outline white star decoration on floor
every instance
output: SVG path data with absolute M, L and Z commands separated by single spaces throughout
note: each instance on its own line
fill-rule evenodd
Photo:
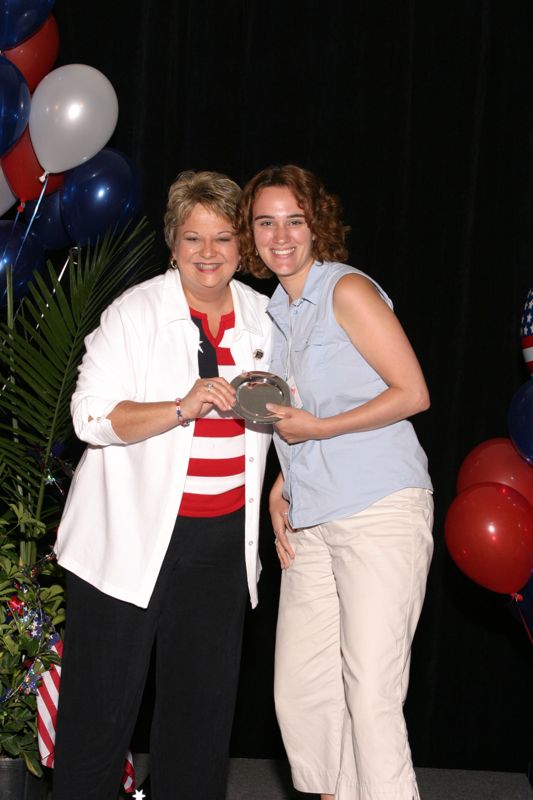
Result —
M 133 800 L 144 800 L 146 796 L 143 790 L 138 789 L 134 792 L 132 796 Z

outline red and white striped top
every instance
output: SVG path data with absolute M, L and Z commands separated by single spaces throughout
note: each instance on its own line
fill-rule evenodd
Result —
M 206 417 L 196 420 L 191 452 L 184 491 L 179 511 L 179 516 L 198 517 L 212 517 L 230 513 L 242 507 L 245 501 L 244 476 L 245 463 L 244 420 L 234 417 L 231 413 L 225 414 L 213 409 Z M 231 342 L 235 319 L 233 311 L 221 317 L 219 330 L 216 337 L 212 336 L 208 326 L 206 314 L 190 309 L 192 318 L 200 328 L 201 336 L 199 356 L 200 377 L 213 377 L 215 363 L 218 369 L 218 375 L 230 381 L 238 374 L 229 346 Z

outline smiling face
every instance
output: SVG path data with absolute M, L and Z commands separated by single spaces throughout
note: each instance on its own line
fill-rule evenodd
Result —
M 256 248 L 262 260 L 277 277 L 293 299 L 301 293 L 308 272 L 314 260 L 312 250 L 314 238 L 305 218 L 305 214 L 290 189 L 285 186 L 269 186 L 259 191 L 253 206 L 253 229 Z
M 203 302 L 211 302 L 225 296 L 227 287 L 239 263 L 238 239 L 230 221 L 225 217 L 217 214 L 204 206 L 197 204 L 182 224 L 177 226 L 172 254 L 179 270 L 183 288 L 188 301 L 193 307 L 197 307 Z

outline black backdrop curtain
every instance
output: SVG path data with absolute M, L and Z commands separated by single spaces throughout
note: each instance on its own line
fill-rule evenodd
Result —
M 60 63 L 87 63 L 101 70 L 111 81 L 119 97 L 120 117 L 111 144 L 132 157 L 144 177 L 144 211 L 159 231 L 169 183 L 182 169 L 218 169 L 242 183 L 266 164 L 294 162 L 312 169 L 342 198 L 351 233 L 351 262 L 373 275 L 389 293 L 421 361 L 432 393 L 432 409 L 414 422 L 428 455 L 436 493 L 435 553 L 424 612 L 415 643 L 407 714 L 416 766 L 526 771 L 533 746 L 530 724 L 532 646 L 508 609 L 506 599 L 470 583 L 451 562 L 443 541 L 444 515 L 453 497 L 458 467 L 469 449 L 485 439 L 506 435 L 506 412 L 513 393 L 527 378 L 519 347 L 519 316 L 532 281 L 533 6 L 529 0 L 393 0 L 287 0 L 283 2 L 184 0 L 57 0 L 54 9 L 61 37 Z M 275 757 L 283 754 L 272 705 L 272 657 L 279 576 L 266 514 L 262 534 L 261 606 L 248 617 L 241 684 L 232 745 L 234 756 Z M 163 268 L 166 257 L 161 235 L 158 243 Z M 267 481 L 277 467 L 272 458 Z

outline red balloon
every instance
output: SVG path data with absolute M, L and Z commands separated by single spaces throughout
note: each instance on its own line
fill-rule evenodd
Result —
M 14 194 L 22 201 L 33 200 L 40 196 L 43 184 L 39 179 L 45 171 L 37 159 L 31 140 L 28 126 L 21 137 L 11 149 L 2 157 L 1 162 L 4 174 Z M 64 173 L 49 174 L 45 195 L 50 194 L 62 187 L 64 180 Z
M 4 56 L 17 66 L 24 77 L 32 93 L 38 84 L 54 65 L 57 57 L 59 46 L 59 36 L 58 27 L 54 17 L 50 16 L 41 27 L 31 36 L 13 48 L 4 51 Z
M 470 486 L 481 483 L 494 482 L 506 485 L 518 491 L 533 507 L 533 466 L 526 461 L 517 451 L 509 438 L 493 438 L 481 443 L 466 456 L 459 470 L 457 481 L 457 492 L 459 493 Z
M 480 483 L 466 489 L 456 496 L 448 511 L 445 522 L 445 539 L 450 554 L 457 565 L 466 575 L 479 584 L 495 592 L 514 594 L 527 583 L 533 571 L 533 509 L 520 493 L 504 485 L 496 483 Z

